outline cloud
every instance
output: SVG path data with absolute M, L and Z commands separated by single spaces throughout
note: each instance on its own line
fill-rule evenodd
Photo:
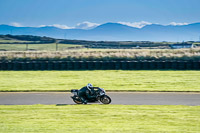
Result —
M 139 22 L 118 22 L 118 23 L 129 26 L 137 28 L 141 28 L 147 25 L 149 25 L 154 24 L 149 22 L 143 21 Z M 179 26 L 183 25 L 187 25 L 190 23 L 182 23 L 172 22 L 168 25 Z M 156 24 L 158 24 L 157 22 Z
M 89 22 L 88 21 L 84 21 L 84 22 L 76 24 L 76 26 L 72 27 L 67 26 L 67 25 L 58 24 L 46 25 L 41 25 L 36 27 L 43 27 L 50 26 L 62 29 L 87 29 L 85 30 L 90 29 L 92 29 L 100 25 L 101 24 Z M 136 22 L 126 22 L 121 21 L 117 22 L 117 23 L 133 27 L 138 28 L 142 28 L 147 25 L 151 25 L 152 23 L 146 21 Z M 179 26 L 183 25 L 187 25 L 190 23 L 182 23 L 172 22 L 167 25 Z M 25 27 L 20 23 L 16 22 L 12 22 L 12 23 L 9 24 L 16 27 Z
M 85 22 L 79 23 L 74 27 L 77 29 L 91 29 L 96 27 L 100 25 L 100 24 L 90 22 L 86 21 Z
M 70 27 L 66 25 L 54 24 L 52 26 L 62 29 L 70 29 L 74 27 Z
M 17 22 L 13 22 L 9 25 L 13 26 L 18 27 L 23 27 L 23 25 Z
M 37 27 L 42 27 L 51 26 L 62 29 L 71 29 L 75 27 L 70 27 L 66 25 L 56 24 L 52 24 L 54 25 L 41 25 Z
M 184 25 L 188 25 L 188 23 L 182 23 L 172 22 L 168 25 L 179 26 Z
M 118 23 L 129 26 L 137 28 L 141 28 L 147 25 L 151 25 L 152 23 L 144 21 L 140 21 L 142 22 L 118 22 Z
M 70 27 L 66 25 L 56 24 L 52 24 L 54 25 L 45 25 L 35 26 L 38 27 L 42 27 L 51 26 L 56 27 L 62 29 L 71 29 L 75 27 Z M 10 25 L 17 27 L 25 27 L 23 25 L 17 22 L 12 22 Z M 28 27 L 30 27 L 29 25 Z

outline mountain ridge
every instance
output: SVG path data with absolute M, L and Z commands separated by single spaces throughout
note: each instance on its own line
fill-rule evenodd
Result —
M 46 36 L 63 39 L 71 39 L 84 40 L 105 41 L 190 41 L 194 40 L 198 41 L 199 40 L 200 32 L 200 23 L 193 23 L 186 25 L 165 25 L 155 24 L 147 25 L 141 28 L 132 27 L 124 24 L 108 22 L 108 23 L 103 24 L 96 27 L 92 29 L 61 29 L 53 26 L 37 27 L 18 27 L 7 25 L 4 24 L 0 25 L 0 34 L 25 35 L 29 35 Z

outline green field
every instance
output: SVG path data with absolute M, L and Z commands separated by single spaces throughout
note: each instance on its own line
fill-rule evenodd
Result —
M 63 132 L 84 133 L 94 133 L 103 132 L 112 133 L 120 132 L 127 133 L 125 132 L 131 133 L 135 132 L 140 133 L 170 132 L 171 133 L 198 133 L 200 130 L 200 106 L 171 106 L 163 105 L 165 106 L 149 105 L 140 106 L 130 105 L 17 105 L 8 106 L 0 105 L 0 133 L 21 132 L 30 132 L 34 133 L 36 132 L 59 133 Z
M 56 49 L 56 43 L 52 43 L 48 44 L 28 44 L 28 48 L 30 50 L 41 51 L 55 51 Z M 0 44 L 0 48 L 1 50 L 12 51 L 25 51 L 27 49 L 26 45 L 27 46 L 26 44 Z M 81 47 L 81 45 L 64 44 L 58 44 L 57 47 L 58 47 L 57 50 L 65 50 L 70 48 L 74 48 Z
M 94 86 L 98 86 L 103 88 L 106 90 L 141 91 L 200 91 L 200 81 L 199 79 L 200 75 L 200 71 L 133 71 L 111 70 L 100 70 L 98 71 L 0 71 L 0 91 L 63 91 L 73 89 L 78 89 L 84 86 L 88 83 L 92 83 Z
M 9 40 L 1 39 L 0 37 L 0 42 L 5 43 L 16 43 L 17 42 L 22 43 L 27 42 L 27 43 L 32 41 L 28 41 L 16 40 L 13 39 Z

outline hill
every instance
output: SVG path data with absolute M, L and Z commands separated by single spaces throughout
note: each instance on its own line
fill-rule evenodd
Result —
M 117 23 L 105 23 L 95 28 L 87 30 L 79 29 L 61 29 L 54 27 L 50 26 L 44 27 L 17 27 L 6 25 L 0 25 L 0 34 L 25 35 L 46 36 L 63 39 L 73 39 L 84 40 L 105 41 L 175 41 L 173 42 L 182 41 L 190 41 L 195 40 L 195 41 L 199 40 L 200 32 L 200 23 L 194 23 L 186 25 L 179 26 L 167 25 L 168 26 L 155 24 L 145 26 L 142 28 L 136 28 L 121 24 Z

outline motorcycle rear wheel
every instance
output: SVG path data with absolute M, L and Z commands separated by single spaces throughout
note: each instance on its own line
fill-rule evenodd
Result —
M 81 104 L 83 103 L 79 100 L 81 99 L 73 99 L 73 101 L 77 104 Z
M 111 102 L 111 98 L 108 96 L 106 95 L 102 97 L 101 96 L 100 101 L 104 104 L 110 104 Z

